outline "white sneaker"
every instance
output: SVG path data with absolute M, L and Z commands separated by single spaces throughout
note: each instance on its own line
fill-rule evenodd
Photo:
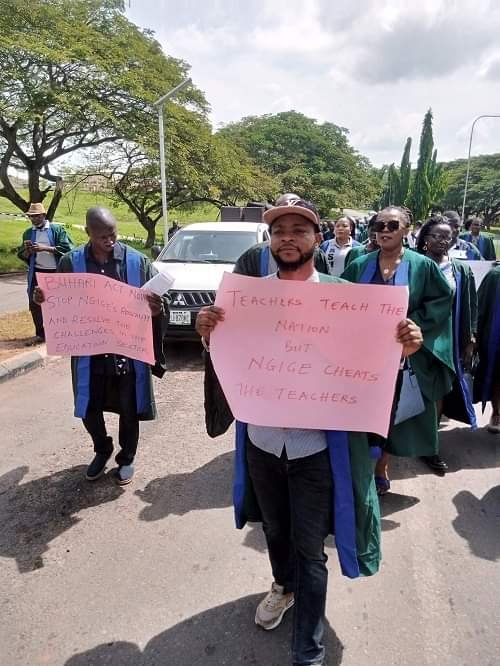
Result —
M 255 620 L 256 624 L 266 630 L 271 630 L 277 627 L 280 623 L 286 611 L 294 605 L 294 592 L 284 594 L 284 587 L 273 582 L 271 589 L 263 600 L 259 604 L 256 611 Z
M 500 433 L 500 414 L 496 414 L 498 415 L 492 415 L 490 419 L 490 421 L 487 427 L 487 430 L 491 433 L 496 433 L 494 434 Z

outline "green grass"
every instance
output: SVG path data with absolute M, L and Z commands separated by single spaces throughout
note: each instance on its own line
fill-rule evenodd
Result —
M 144 250 L 143 243 L 147 236 L 146 230 L 138 222 L 125 204 L 115 205 L 105 194 L 99 193 L 79 192 L 73 201 L 71 194 L 64 196 L 56 212 L 54 221 L 65 225 L 75 244 L 86 242 L 86 235 L 84 231 L 74 227 L 85 225 L 85 214 L 88 208 L 98 205 L 110 208 L 118 221 L 118 231 L 120 235 L 137 239 L 137 242 L 126 240 L 129 244 L 140 250 Z M 20 243 L 23 231 L 29 226 L 29 221 L 0 216 L 0 272 L 12 272 L 26 269 L 26 264 L 16 257 L 17 248 Z M 180 209 L 169 209 L 169 220 L 170 226 L 176 219 L 181 226 L 191 222 L 215 220 L 218 214 L 218 209 L 211 205 L 204 205 L 190 211 L 184 211 Z M 7 200 L 0 197 L 0 213 L 20 213 L 20 211 Z M 157 226 L 157 244 L 163 244 L 163 231 L 161 220 Z M 26 192 L 22 192 L 22 196 L 26 196 Z
M 53 221 L 67 225 L 84 225 L 87 208 L 100 205 L 111 209 L 119 225 L 119 233 L 123 235 L 134 236 L 140 239 L 145 239 L 147 235 L 145 230 L 136 219 L 125 204 L 115 204 L 105 193 L 91 193 L 82 191 L 73 199 L 71 193 L 62 197 Z M 198 206 L 195 210 L 186 211 L 181 208 L 175 209 L 169 209 L 169 225 L 176 219 L 181 226 L 191 222 L 215 220 L 219 210 L 215 206 L 209 205 Z M 0 212 L 19 213 L 18 209 L 5 199 L 0 199 Z M 158 236 L 164 236 L 160 221 L 157 226 Z M 21 191 L 22 196 L 26 197 L 28 193 Z

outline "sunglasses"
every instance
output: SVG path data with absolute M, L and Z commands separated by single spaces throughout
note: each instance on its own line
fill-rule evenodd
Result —
M 391 220 L 387 222 L 381 221 L 376 221 L 373 225 L 373 230 L 376 232 L 383 232 L 386 228 L 390 232 L 395 232 L 400 228 L 400 224 L 399 220 Z

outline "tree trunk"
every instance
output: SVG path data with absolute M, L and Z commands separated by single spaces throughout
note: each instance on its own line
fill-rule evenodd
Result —
M 12 145 L 9 145 L 0 162 L 0 181 L 3 187 L 0 190 L 0 196 L 4 197 L 23 212 L 28 211 L 29 203 L 24 198 L 20 196 L 11 183 L 8 172 L 10 161 L 14 151 Z
M 145 247 L 149 249 L 150 248 L 155 244 L 156 236 L 156 231 L 154 223 L 150 226 L 146 227 L 147 231 L 147 237 L 145 245 Z
M 40 190 L 40 166 L 34 166 L 29 168 L 28 175 L 28 189 L 29 193 L 30 203 L 39 203 L 43 201 L 43 196 Z
M 49 220 L 53 220 L 56 211 L 62 197 L 63 192 L 64 182 L 62 178 L 57 178 L 56 184 L 52 199 L 49 207 L 47 213 L 47 217 Z

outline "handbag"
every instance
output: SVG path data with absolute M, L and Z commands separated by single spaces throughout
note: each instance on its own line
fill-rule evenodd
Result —
M 410 361 L 406 358 L 402 373 L 402 383 L 397 407 L 394 420 L 394 426 L 418 415 L 425 411 L 425 406 L 422 394 L 418 382 L 418 380 L 411 366 Z

